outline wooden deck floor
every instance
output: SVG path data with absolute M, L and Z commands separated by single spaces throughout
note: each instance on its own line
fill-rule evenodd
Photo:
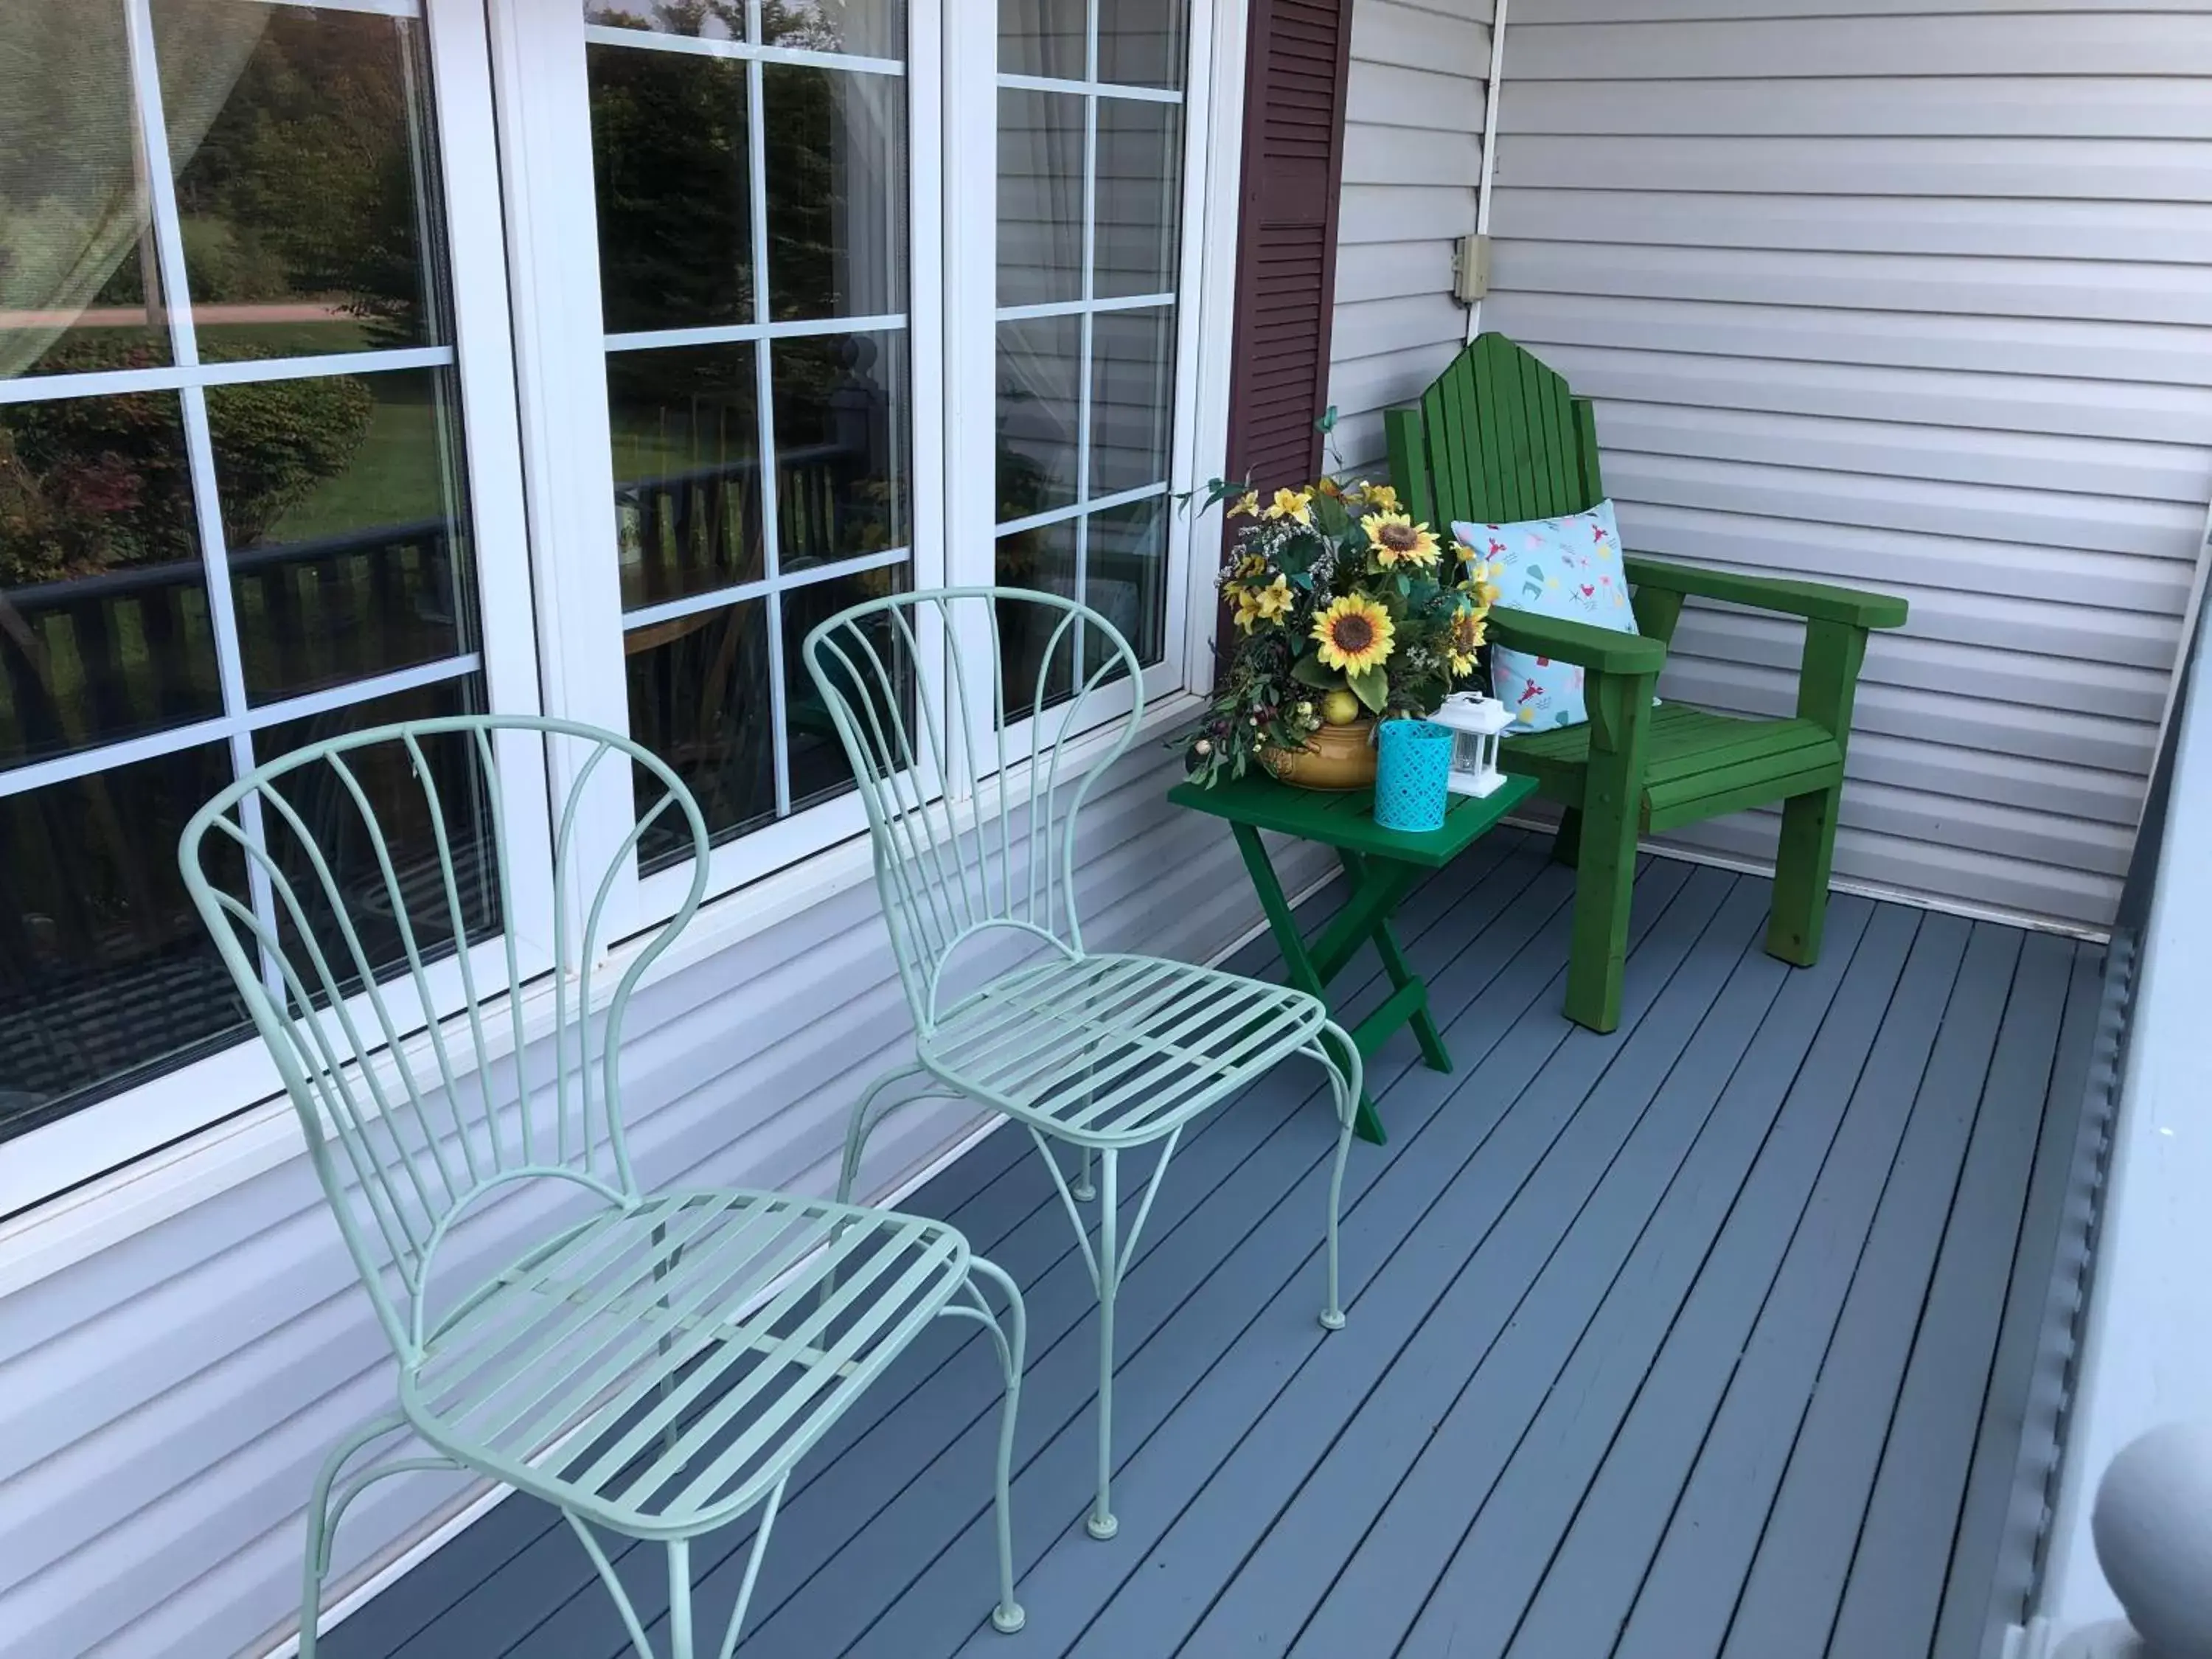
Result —
M 1492 837 L 1407 905 L 1407 950 L 1428 976 L 1457 1069 L 1427 1072 L 1401 1034 L 1374 1070 L 1389 1145 L 1354 1146 L 1343 1243 L 1351 1322 L 1334 1337 L 1317 1329 L 1318 1245 L 1332 1121 L 1308 1074 L 1288 1069 L 1203 1124 L 1168 1174 L 1121 1299 L 1115 1540 L 1085 1536 L 1095 1372 L 1093 1297 L 1064 1214 L 1023 1139 L 994 1134 L 908 1206 L 952 1218 L 1026 1286 L 1032 1330 L 1015 1498 L 1024 1632 L 992 1632 L 988 1485 L 997 1402 L 995 1364 L 969 1325 L 948 1323 L 903 1358 L 800 1472 L 772 1540 L 740 1659 L 1273 1658 L 1754 1659 L 1972 1659 L 2012 1463 L 1998 1336 L 2033 1172 L 2071 1132 L 2071 1091 L 2050 1086 L 2095 1003 L 2096 946 L 1839 896 L 1820 966 L 1793 972 L 1760 952 L 1766 883 L 1666 860 L 1644 868 L 1621 1029 L 1601 1039 L 1559 1017 L 1572 875 L 1509 832 Z M 611 1603 L 549 1510 L 514 1498 L 337 1628 L 327 1659 L 612 1659 L 629 1651 Z M 740 1528 L 704 1548 L 702 1618 L 717 1629 L 744 1558 Z M 624 1558 L 641 1606 L 662 1607 L 658 1550 Z

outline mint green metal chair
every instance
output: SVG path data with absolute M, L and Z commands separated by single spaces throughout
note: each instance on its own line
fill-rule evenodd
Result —
M 383 727 L 320 743 L 269 763 L 219 793 L 186 826 L 180 853 L 186 884 L 300 1115 L 313 1164 L 398 1364 L 397 1408 L 341 1442 L 319 1473 L 309 1507 L 301 1653 L 312 1659 L 332 1529 L 363 1488 L 402 1470 L 438 1468 L 493 1477 L 559 1508 L 613 1595 L 638 1654 L 654 1659 L 646 1626 L 599 1535 L 602 1531 L 665 1546 L 669 1659 L 695 1659 L 690 1540 L 756 1512 L 758 1519 L 737 1602 L 714 1652 L 731 1659 L 791 1470 L 898 1353 L 940 1315 L 974 1320 L 989 1331 L 1006 1382 L 996 1473 L 1000 1629 L 1017 1630 L 1007 1492 L 1025 1334 L 1018 1288 L 944 1222 L 755 1190 L 646 1192 L 630 1164 L 620 1102 L 622 1021 L 641 978 L 695 913 L 704 884 L 708 836 L 696 805 L 667 764 L 624 738 L 546 718 L 456 717 Z M 526 975 L 507 860 L 467 827 L 504 822 L 501 772 L 543 744 L 556 764 L 551 972 Z M 613 884 L 642 835 L 671 815 L 689 833 L 695 856 L 690 891 L 673 918 L 620 948 L 611 988 L 606 916 Z M 599 869 L 579 867 L 578 802 L 607 765 L 631 775 L 640 807 L 636 826 Z M 520 1188 L 550 1203 L 538 1242 L 488 1275 L 471 1261 L 470 1215 Z M 441 975 L 458 978 L 464 1013 L 424 1024 Z M 410 1432 L 430 1453 L 405 1456 L 388 1443 Z M 1003 1318 L 979 1288 L 988 1279 L 1005 1299 Z
M 916 1061 L 882 1077 L 862 1096 L 848 1129 L 839 1197 L 849 1196 L 866 1139 L 890 1115 L 925 1098 L 965 1098 L 1016 1119 L 1030 1131 L 1075 1229 L 1101 1307 L 1097 1492 L 1086 1527 L 1102 1540 L 1118 1528 L 1111 1503 L 1115 1307 L 1118 1292 L 1178 1139 L 1189 1121 L 1295 1054 L 1320 1063 L 1334 1091 L 1339 1130 L 1327 1198 L 1325 1328 L 1341 1328 L 1337 1244 L 1341 1189 L 1362 1080 L 1359 1052 L 1317 999 L 1294 989 L 1177 961 L 1085 951 L 1074 896 L 1079 811 L 1091 789 L 1132 743 L 1143 713 L 1140 664 L 1123 636 L 1097 611 L 1048 593 L 993 586 L 925 591 L 862 604 L 821 623 L 804 641 L 805 659 L 855 773 L 871 828 L 876 877 L 916 1036 Z M 1158 1157 L 1126 1235 L 1120 1227 L 1120 1157 L 1156 1145 Z M 1079 1149 L 1080 1166 L 1073 1186 L 1052 1142 Z M 1100 1198 L 1095 1247 L 1079 1204 Z M 1067 755 L 1078 734 L 1097 745 L 1079 768 Z M 1108 696 L 1127 700 L 1127 710 L 1101 723 Z

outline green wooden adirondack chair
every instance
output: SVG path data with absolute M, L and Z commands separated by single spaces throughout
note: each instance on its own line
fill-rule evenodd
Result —
M 1639 635 L 1495 607 L 1489 635 L 1516 649 L 1564 660 L 1584 669 L 1588 724 L 1508 739 L 1501 763 L 1565 808 L 1555 855 L 1578 868 L 1565 1012 L 1577 1023 L 1602 1032 L 1617 1025 L 1638 837 L 1777 800 L 1785 804 L 1766 950 L 1801 967 L 1818 959 L 1853 702 L 1869 629 L 1902 625 L 1908 608 L 1901 599 L 1836 586 L 1665 562 L 1630 555 L 1624 558 Z M 1593 405 L 1536 357 L 1500 334 L 1483 334 L 1425 392 L 1419 405 L 1386 416 L 1393 480 L 1417 520 L 1502 523 L 1585 512 L 1604 497 Z M 1687 596 L 1800 617 L 1806 627 L 1795 718 L 1753 720 L 1668 703 L 1653 708 L 1653 689 Z

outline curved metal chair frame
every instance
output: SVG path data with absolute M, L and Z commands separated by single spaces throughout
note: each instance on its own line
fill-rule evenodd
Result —
M 1029 590 L 975 586 L 926 591 L 866 602 L 823 622 L 804 641 L 805 659 L 854 766 L 871 829 L 877 879 L 916 1036 L 916 1061 L 881 1077 L 860 1098 L 848 1132 L 839 1198 L 849 1196 L 867 1139 L 890 1116 L 923 1098 L 965 1097 L 1023 1123 L 1035 1142 L 1073 1225 L 1100 1307 L 1097 1490 L 1087 1527 L 1095 1538 L 1110 1538 L 1115 1304 L 1165 1171 L 1188 1123 L 1287 1058 L 1303 1054 L 1322 1066 L 1334 1092 L 1340 1127 L 1328 1189 L 1323 1327 L 1341 1328 L 1337 1237 L 1342 1184 L 1362 1081 L 1359 1051 L 1318 1000 L 1290 988 L 1164 959 L 1085 951 L 1073 889 L 1079 811 L 1099 779 L 1129 748 L 1143 714 L 1141 664 L 1104 616 L 1070 599 Z M 1121 1153 L 1150 1144 L 1160 1150 L 1127 1231 L 1120 1218 Z M 1112 738 L 1079 770 L 1066 763 L 1068 743 L 1103 726 Z M 981 956 L 980 982 L 961 989 L 956 958 Z M 1052 1142 L 1079 1149 L 1080 1164 L 1072 1184 Z M 1096 1245 L 1079 1205 L 1100 1198 Z M 943 665 L 935 676 L 912 672 L 930 659 Z M 1100 705 L 1126 695 L 1126 714 Z M 1018 950 L 1030 960 L 993 967 Z
M 706 878 L 708 834 L 695 801 L 667 764 L 628 739 L 571 721 L 467 715 L 386 726 L 312 744 L 243 775 L 193 817 L 179 848 L 186 885 L 301 1116 L 313 1164 L 398 1364 L 398 1405 L 334 1447 L 315 1482 L 308 1510 L 301 1653 L 312 1659 L 332 1534 L 348 1505 L 374 1482 L 407 1470 L 446 1469 L 493 1477 L 556 1505 L 579 1536 L 643 1659 L 654 1659 L 646 1626 L 599 1534 L 603 1530 L 665 1547 L 668 1659 L 709 1652 L 693 1630 L 690 1540 L 750 1514 L 759 1516 L 737 1603 L 713 1653 L 732 1659 L 791 1470 L 883 1370 L 938 1316 L 971 1319 L 989 1332 L 1005 1379 L 995 1486 L 1000 1630 L 1017 1630 L 1008 1490 L 1026 1329 L 1018 1287 L 941 1221 L 746 1189 L 647 1193 L 626 1149 L 618 1075 L 623 1020 L 638 983 L 697 909 Z M 483 867 L 455 827 L 467 816 L 505 823 L 498 752 L 563 749 L 555 770 L 552 973 L 538 984 L 553 1014 L 550 1033 L 528 1025 L 513 888 L 502 848 Z M 605 987 L 611 894 L 643 834 L 672 812 L 688 830 L 695 855 L 690 888 L 676 915 L 631 945 L 611 992 Z M 473 1210 L 523 1184 L 564 1206 L 558 1230 L 441 1308 L 431 1303 L 433 1270 Z M 578 805 L 595 774 L 613 763 L 639 783 L 636 825 L 599 868 L 580 869 Z M 439 1023 L 433 965 L 459 981 L 461 1016 Z M 356 1459 L 405 1431 L 430 1451 Z M 511 1054 L 495 1053 L 487 1031 L 504 1017 Z

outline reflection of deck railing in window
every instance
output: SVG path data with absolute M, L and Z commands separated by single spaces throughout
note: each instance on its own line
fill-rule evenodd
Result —
M 621 482 L 616 487 L 623 560 L 625 605 L 634 609 L 694 592 L 760 580 L 766 574 L 762 538 L 758 459 L 745 459 Z M 775 476 L 780 568 L 787 572 L 857 551 L 859 518 L 873 520 L 889 534 L 895 529 L 888 504 L 891 473 L 884 456 L 864 436 L 860 441 L 797 447 L 778 452 Z M 884 489 L 887 500 L 871 502 L 865 491 Z

